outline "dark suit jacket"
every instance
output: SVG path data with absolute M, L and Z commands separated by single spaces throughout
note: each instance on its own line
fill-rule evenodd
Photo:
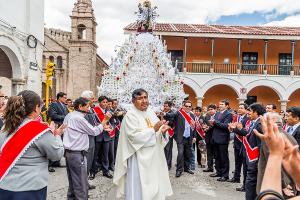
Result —
M 243 145 L 241 141 L 235 136 L 234 139 L 234 148 L 241 150 L 242 149 L 242 145 Z M 247 116 L 244 116 L 241 123 L 242 123 L 242 124 L 244 128 L 246 124 L 249 119 Z M 234 134 L 235 132 L 234 131 L 236 130 L 233 130 Z
M 209 114 L 207 114 L 204 119 L 204 123 L 210 128 L 206 131 L 205 138 L 206 145 L 207 144 L 212 144 L 212 136 L 214 127 L 210 125 L 209 121 L 211 117 Z
M 62 104 L 58 102 L 53 102 L 55 103 L 51 103 L 48 110 L 48 117 L 50 117 L 52 121 L 53 121 L 60 126 L 63 122 L 65 117 L 68 113 L 68 110 L 66 105 L 62 105 Z
M 300 144 L 300 126 L 298 126 L 294 131 L 292 135 L 295 139 L 297 142 L 299 146 Z
M 92 112 L 94 111 L 92 110 L 85 115 L 85 119 L 93 126 L 96 126 L 100 124 L 101 123 L 98 118 L 96 114 L 97 113 Z M 95 136 L 89 135 L 88 134 L 89 138 L 89 148 L 91 148 L 95 147 Z
M 226 110 L 222 113 L 218 112 L 215 114 L 214 121 L 215 119 L 214 125 L 213 123 L 214 128 L 212 136 L 212 141 L 216 144 L 229 144 L 230 137 L 230 133 L 228 129 L 228 124 L 232 122 L 233 118 L 232 114 L 227 110 Z
M 178 110 L 176 113 L 166 113 L 166 117 L 173 118 L 174 120 L 175 127 L 174 134 L 174 139 L 175 139 L 178 144 L 179 142 L 179 144 L 183 142 L 183 135 L 184 133 L 186 120 L 185 119 L 180 113 Z M 190 142 L 192 142 L 192 139 L 195 137 L 196 133 L 196 129 L 192 130 L 191 128 L 190 131 Z M 191 112 L 190 115 L 191 116 L 194 121 L 195 119 L 195 118 L 193 114 Z
M 115 139 L 110 137 L 108 132 L 107 131 L 103 131 L 102 134 L 101 134 L 97 136 L 96 137 L 96 142 L 100 142 L 104 141 L 107 142 L 112 140 Z M 112 117 L 109 122 L 110 122 L 110 123 L 113 127 L 114 129 L 115 127 L 114 118 Z M 105 113 L 109 111 L 107 110 L 105 110 Z

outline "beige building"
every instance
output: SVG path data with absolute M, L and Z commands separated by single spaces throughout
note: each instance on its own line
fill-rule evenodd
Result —
M 51 89 L 52 97 L 55 97 L 56 93 L 61 91 L 67 93 L 68 97 L 74 99 L 80 96 L 81 92 L 85 90 L 90 90 L 97 94 L 97 87 L 101 81 L 101 76 L 103 69 L 108 67 L 104 60 L 97 54 L 96 33 L 96 29 L 97 23 L 94 14 L 91 0 L 77 0 L 73 9 L 71 17 L 71 32 L 51 28 L 49 29 L 45 29 L 45 46 L 43 54 L 43 67 L 45 67 L 49 59 L 53 57 L 56 67 L 55 76 L 53 80 L 53 85 Z M 43 97 L 45 97 L 45 74 L 43 74 Z

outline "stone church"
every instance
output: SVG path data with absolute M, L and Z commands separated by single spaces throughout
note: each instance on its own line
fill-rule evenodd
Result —
M 95 18 L 91 0 L 76 0 L 71 16 L 71 32 L 51 28 L 49 29 L 46 28 L 44 37 L 45 45 L 43 53 L 43 67 L 45 68 L 49 59 L 53 59 L 56 64 L 56 68 L 52 86 L 50 90 L 54 99 L 55 95 L 59 91 L 66 92 L 68 97 L 72 99 L 75 99 L 79 97 L 82 91 L 87 90 L 92 90 L 97 96 L 97 88 L 100 84 L 101 79 L 101 75 L 104 69 L 108 67 L 104 60 L 97 54 L 96 33 L 96 28 L 97 24 Z M 45 96 L 45 72 L 43 75 L 43 99 Z

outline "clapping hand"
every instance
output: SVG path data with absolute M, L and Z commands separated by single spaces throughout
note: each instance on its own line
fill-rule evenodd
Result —
M 113 127 L 110 125 L 106 125 L 105 123 L 104 127 L 103 125 L 104 131 L 109 132 L 113 131 Z
M 57 125 L 52 121 L 49 126 L 49 127 L 54 135 L 54 136 L 59 135 L 60 137 L 63 133 L 65 129 L 66 127 L 67 129 L 67 125 L 66 124 L 62 124 L 61 126 L 57 128 Z

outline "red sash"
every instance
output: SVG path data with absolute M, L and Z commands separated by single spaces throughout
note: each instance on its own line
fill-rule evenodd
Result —
M 191 118 L 192 117 L 188 114 L 181 108 L 178 112 L 180 113 L 189 124 L 192 130 L 196 129 L 195 128 L 195 121 Z
M 120 131 L 121 124 L 120 121 L 116 127 L 116 130 L 119 131 Z
M 174 129 L 170 128 L 169 130 L 168 128 L 168 133 L 170 138 L 172 138 L 174 135 Z
M 205 133 L 202 128 L 200 123 L 197 119 L 195 122 L 196 128 L 196 130 L 199 136 L 204 140 L 205 138 Z
M 47 131 L 50 131 L 49 127 L 46 125 L 36 121 L 30 121 L 19 129 L 16 133 L 11 136 L 3 145 L 0 152 L 0 182 L 2 181 L 9 172 L 14 166 L 19 159 L 26 151 L 32 143 Z
M 258 160 L 259 156 L 259 149 L 258 147 L 252 148 L 249 143 L 247 137 L 248 136 L 244 137 L 243 138 L 243 143 L 245 147 L 247 156 L 250 162 Z
M 93 108 L 98 117 L 98 118 L 100 121 L 101 122 L 102 122 L 105 116 L 105 115 L 102 110 L 99 106 L 96 106 Z M 115 137 L 116 131 L 114 128 L 111 132 L 108 132 L 110 137 L 112 138 Z

